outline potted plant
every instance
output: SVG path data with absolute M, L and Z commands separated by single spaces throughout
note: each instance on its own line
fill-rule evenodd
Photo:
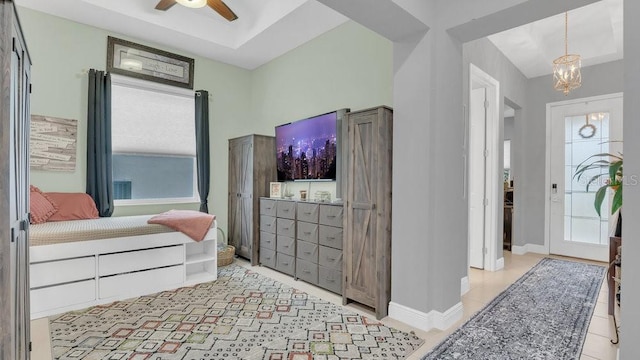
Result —
M 613 196 L 611 208 L 611 216 L 620 210 L 622 206 L 623 176 L 623 154 L 600 153 L 590 156 L 578 165 L 576 172 L 573 177 L 579 181 L 591 170 L 598 170 L 597 174 L 591 176 L 587 182 L 585 190 L 589 191 L 589 188 L 595 184 L 600 186 L 596 192 L 594 202 L 595 209 L 600 217 L 602 204 L 605 198 L 607 189 L 611 189 Z M 615 236 L 620 236 L 621 214 L 618 214 Z

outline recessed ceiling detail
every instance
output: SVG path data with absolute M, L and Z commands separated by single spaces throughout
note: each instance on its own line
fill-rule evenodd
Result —
M 253 69 L 332 29 L 349 19 L 314 0 L 224 0 L 238 17 L 235 21 L 230 22 L 216 12 L 176 5 L 168 11 L 154 10 L 159 0 L 57 0 L 53 1 L 31 0 L 16 0 L 18 5 L 124 35 L 249 69 Z
M 623 0 L 603 0 L 569 12 L 569 53 L 581 54 L 583 67 L 623 59 Z M 553 60 L 564 53 L 564 13 L 489 36 L 489 40 L 528 78 L 551 74 L 553 70 L 551 64 Z

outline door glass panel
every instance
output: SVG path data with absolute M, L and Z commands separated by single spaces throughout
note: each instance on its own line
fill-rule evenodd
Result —
M 590 185 L 588 193 L 586 186 L 590 179 L 601 172 L 598 168 L 587 172 L 579 179 L 573 177 L 579 164 L 596 154 L 609 152 L 608 138 L 609 134 L 609 113 L 593 113 L 589 114 L 565 117 L 565 227 L 565 240 L 569 241 L 596 244 L 608 244 L 609 227 L 608 223 L 609 195 L 607 191 L 602 209 L 602 217 L 597 216 L 594 206 L 594 197 L 597 190 L 602 184 L 605 178 Z M 591 158 L 588 162 L 597 160 L 600 158 Z M 605 168 L 601 171 L 605 173 L 609 170 Z

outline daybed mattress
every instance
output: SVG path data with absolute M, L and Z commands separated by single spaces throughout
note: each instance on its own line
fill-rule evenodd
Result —
M 151 224 L 147 224 L 147 220 L 154 215 L 141 215 L 139 216 L 132 216 L 114 217 L 84 220 L 78 220 L 51 222 L 40 224 L 34 224 L 30 226 L 29 241 L 31 246 L 47 245 L 61 243 L 91 240 L 114 238 L 171 232 L 175 231 L 170 228 L 163 225 Z

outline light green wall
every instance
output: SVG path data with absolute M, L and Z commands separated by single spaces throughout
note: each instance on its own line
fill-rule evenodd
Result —
M 392 42 L 354 22 L 350 21 L 338 27 L 252 71 L 252 101 L 254 117 L 261 120 L 256 131 L 271 134 L 275 133 L 273 126 L 342 108 L 349 108 L 355 110 L 382 105 L 393 106 Z
M 105 69 L 107 36 L 114 36 L 195 58 L 195 89 L 207 89 L 212 96 L 210 104 L 211 174 L 210 212 L 217 215 L 219 226 L 226 231 L 227 207 L 228 139 L 252 133 L 274 135 L 274 126 L 287 122 L 345 107 L 355 110 L 380 105 L 392 105 L 392 43 L 356 23 L 348 22 L 326 33 L 253 71 L 246 70 L 159 45 L 19 7 L 19 13 L 33 62 L 32 114 L 78 119 L 78 149 L 75 173 L 63 173 L 31 171 L 31 182 L 45 191 L 85 192 L 87 75 L 82 71 L 90 68 Z M 162 212 L 171 208 L 190 209 L 197 208 L 197 204 L 116 207 L 114 216 Z M 311 185 L 311 194 L 317 190 L 336 186 L 325 184 Z

